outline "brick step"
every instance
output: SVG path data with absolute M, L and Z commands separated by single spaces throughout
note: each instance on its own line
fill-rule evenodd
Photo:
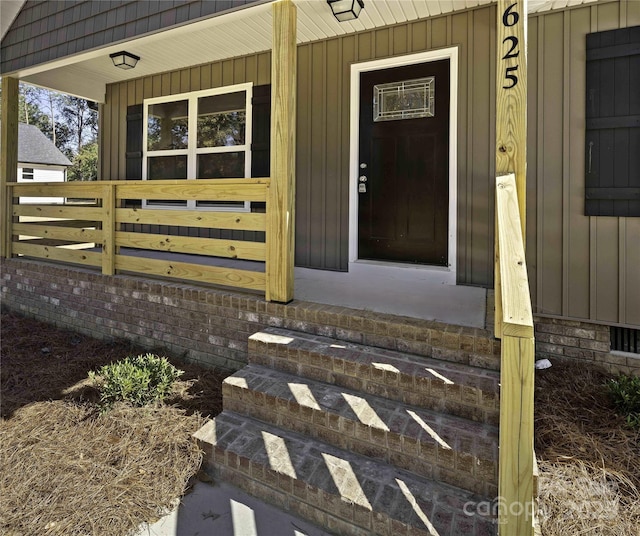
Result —
M 494 336 L 493 331 L 454 325 L 433 321 L 316 304 L 316 307 L 301 307 L 281 311 L 285 320 L 265 318 L 265 324 L 274 327 L 333 338 L 343 341 L 403 352 L 450 361 L 493 370 L 499 370 L 501 343 Z
M 340 341 L 326 337 L 277 328 L 267 328 L 249 337 L 248 356 L 249 363 L 280 370 L 299 376 L 394 400 L 415 406 L 497 426 L 499 422 L 499 373 L 491 370 L 390 350 Z
M 481 517 L 473 505 L 486 500 L 482 497 L 448 485 L 423 478 L 389 465 L 247 417 L 226 410 L 197 432 L 196 436 L 205 453 L 203 467 L 212 477 L 222 479 L 245 490 L 252 495 L 292 512 L 337 534 L 350 536 L 410 534 L 424 536 L 437 534 L 441 536 L 484 535 L 496 534 L 491 518 Z
M 372 458 L 378 459 L 420 475 L 488 496 L 497 496 L 498 430 L 492 426 L 466 420 L 320 382 L 305 379 L 280 371 L 252 364 L 225 379 L 223 385 L 224 408 L 321 440 L 338 447 Z

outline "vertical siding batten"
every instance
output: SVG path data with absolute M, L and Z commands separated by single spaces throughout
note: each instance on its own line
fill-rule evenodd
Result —
M 297 79 L 298 91 L 297 138 L 297 158 L 296 173 L 297 177 L 296 192 L 296 210 L 297 214 L 296 229 L 296 242 L 295 261 L 296 265 L 308 266 L 310 262 L 309 256 L 310 198 L 308 194 L 309 181 L 302 178 L 310 176 L 311 170 L 311 157 L 310 153 L 311 123 L 307 110 L 301 111 L 302 103 L 310 102 L 310 95 L 311 87 L 309 70 L 312 62 L 308 59 L 311 49 L 309 45 L 298 47 L 298 75 Z
M 570 254 L 570 229 L 569 222 L 570 210 L 565 209 L 570 202 L 569 192 L 570 184 L 570 170 L 571 162 L 569 156 L 569 146 L 570 124 L 569 110 L 571 84 L 570 59 L 570 12 L 566 10 L 563 14 L 563 38 L 562 47 L 563 69 L 562 134 L 562 205 L 564 209 L 562 213 L 562 277 L 561 281 L 562 291 L 562 315 L 569 315 L 569 288 L 571 279 L 569 274 Z
M 540 209 L 543 205 L 544 197 L 543 165 L 544 159 L 543 141 L 544 137 L 544 104 L 539 97 L 543 94 L 544 72 L 544 33 L 545 19 L 541 17 L 537 17 L 537 59 L 538 65 L 536 70 L 537 76 L 537 84 L 535 98 L 537 105 L 537 120 L 536 155 L 537 153 L 536 163 L 537 207 L 536 211 L 537 215 L 536 248 L 538 256 L 536 263 L 537 271 L 537 278 L 536 276 L 537 288 L 536 299 L 533 306 L 541 313 L 544 302 L 543 295 L 544 284 L 543 255 L 543 215 Z
M 127 112 L 128 90 L 127 83 L 120 84 L 118 114 L 118 119 L 119 123 L 118 127 L 118 154 L 126 154 L 126 119 Z M 120 158 L 118 161 L 118 178 L 125 178 L 126 172 L 126 162 L 124 158 Z
M 572 125 L 584 125 L 586 120 L 585 99 L 586 75 L 585 71 L 586 51 L 586 40 L 583 33 L 589 26 L 590 18 L 589 10 L 582 9 L 568 11 L 571 50 L 567 65 L 570 76 L 570 82 L 568 106 L 569 110 L 566 129 L 570 133 L 568 151 L 565 152 L 570 170 L 566 180 L 569 185 L 568 198 L 565 204 L 568 209 L 568 241 L 566 281 L 565 285 L 568 289 L 568 308 L 565 315 L 578 318 L 589 318 L 589 220 L 584 214 L 585 170 L 584 138 L 571 133 Z
M 544 38 L 544 73 L 542 98 L 545 109 L 542 141 L 544 194 L 542 210 L 543 226 L 543 237 L 542 261 L 539 268 L 543 271 L 543 312 L 561 314 L 562 308 L 562 288 L 563 246 L 562 241 L 563 217 L 562 194 L 563 163 L 562 141 L 563 99 L 557 97 L 563 95 L 564 70 L 562 49 L 563 45 L 563 11 L 545 17 Z

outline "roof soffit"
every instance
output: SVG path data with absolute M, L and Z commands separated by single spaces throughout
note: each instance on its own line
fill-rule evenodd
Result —
M 185 24 L 138 38 L 125 40 L 110 45 L 17 71 L 15 75 L 26 82 L 97 101 L 103 103 L 107 84 L 143 77 L 235 57 L 271 50 L 271 0 L 261 0 L 239 10 Z M 495 0 L 365 0 L 365 8 L 357 20 L 339 23 L 332 16 L 329 8 L 324 0 L 293 0 L 298 9 L 297 39 L 299 44 L 424 18 L 433 17 L 457 10 L 468 9 L 490 4 Z M 585 3 L 607 0 L 528 0 L 528 13 L 537 13 L 543 10 L 568 8 Z M 136 68 L 126 71 L 113 67 L 108 54 L 123 49 L 142 57 Z

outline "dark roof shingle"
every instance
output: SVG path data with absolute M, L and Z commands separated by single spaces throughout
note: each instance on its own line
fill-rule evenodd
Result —
M 71 166 L 72 164 L 68 159 L 36 126 L 23 123 L 19 123 L 18 136 L 18 162 L 24 164 L 43 164 L 50 165 Z

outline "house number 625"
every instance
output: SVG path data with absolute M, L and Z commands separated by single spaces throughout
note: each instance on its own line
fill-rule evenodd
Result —
M 511 58 L 517 58 L 519 55 L 518 44 L 519 42 L 517 37 L 512 35 L 504 38 L 502 43 L 506 45 L 507 51 L 501 60 L 507 60 Z M 513 3 L 505 10 L 502 16 L 502 22 L 505 27 L 511 27 L 518 23 L 520 16 L 518 12 L 514 10 L 516 3 Z M 505 89 L 510 89 L 514 87 L 518 84 L 518 78 L 516 73 L 518 69 L 517 63 L 515 66 L 509 66 L 505 67 L 505 79 L 508 84 L 501 86 Z

